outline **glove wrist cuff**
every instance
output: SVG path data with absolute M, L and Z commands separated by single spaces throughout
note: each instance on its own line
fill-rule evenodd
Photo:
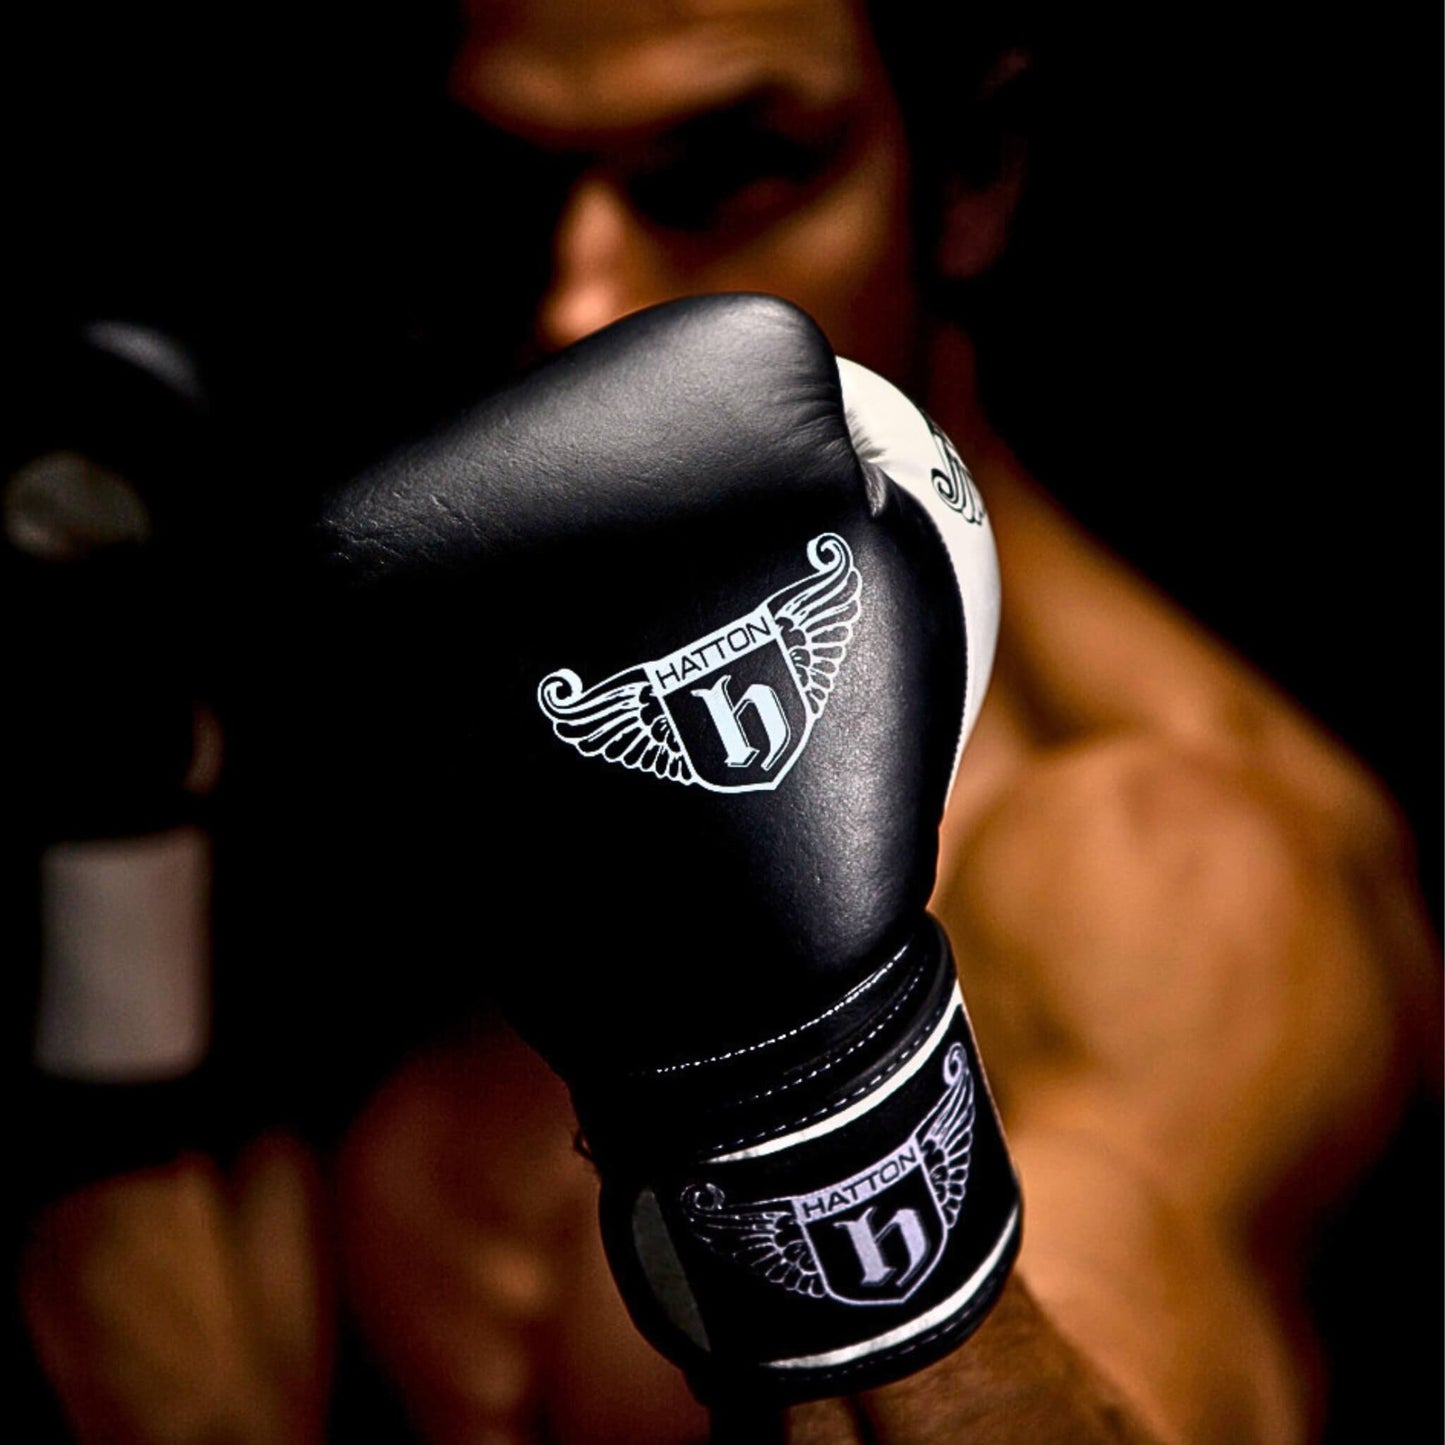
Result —
M 635 1320 L 657 1347 L 687 1370 L 694 1389 L 704 1401 L 740 1389 L 784 1401 L 814 1398 L 898 1379 L 948 1352 L 971 1333 L 1001 1290 L 1019 1243 L 1018 1191 L 943 937 L 932 923 L 899 983 L 880 995 L 887 1004 L 871 1028 L 854 1030 L 849 1065 L 819 1059 L 810 1088 L 796 1090 L 784 1111 L 771 1096 L 734 1113 L 714 1113 L 706 1141 L 683 1153 L 617 1170 L 603 1157 L 602 1225 L 609 1258 Z M 749 1125 L 729 1138 L 714 1126 L 724 1118 Z

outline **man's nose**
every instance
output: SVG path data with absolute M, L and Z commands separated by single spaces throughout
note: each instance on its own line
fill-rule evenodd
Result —
M 605 177 L 583 176 L 569 194 L 555 233 L 552 279 L 537 312 L 538 341 L 546 349 L 559 349 L 624 315 L 679 294 L 662 245 L 651 234 L 619 186 Z

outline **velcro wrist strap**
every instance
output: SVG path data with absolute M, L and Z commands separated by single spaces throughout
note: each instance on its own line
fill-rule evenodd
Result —
M 705 1402 L 745 1390 L 783 1403 L 833 1395 L 898 1379 L 951 1351 L 977 1327 L 1004 1285 L 1021 1237 L 1019 1193 L 946 946 L 941 951 L 949 975 L 913 1034 L 864 1080 L 870 1087 L 840 1092 L 834 1109 L 810 1109 L 807 1122 L 746 1146 L 701 1154 L 625 1186 L 604 1177 L 602 1223 L 610 1260 L 637 1323 L 662 1351 L 686 1369 L 694 1389 Z

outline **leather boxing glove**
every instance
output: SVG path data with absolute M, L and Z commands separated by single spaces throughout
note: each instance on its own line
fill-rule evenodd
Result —
M 352 844 L 338 876 L 372 927 L 395 899 L 419 929 L 455 917 L 466 964 L 567 1082 L 601 1180 L 601 1228 L 616 1280 L 637 1325 L 711 1403 L 743 1389 L 781 1402 L 834 1394 L 907 1375 L 965 1340 L 1000 1292 L 1019 1244 L 1019 1196 L 941 929 L 926 914 L 947 790 L 987 686 L 998 620 L 998 577 L 989 524 L 968 472 L 947 440 L 887 382 L 835 357 L 807 317 L 771 297 L 725 296 L 675 302 L 617 322 L 329 496 L 320 533 L 319 624 L 302 648 L 307 707 L 327 796 Z M 406 889 L 387 884 L 400 837 L 412 872 Z

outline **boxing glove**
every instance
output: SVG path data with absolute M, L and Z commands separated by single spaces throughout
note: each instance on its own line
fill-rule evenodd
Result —
M 214 757 L 212 730 L 197 723 L 207 614 L 199 555 L 215 555 L 211 504 L 215 464 L 196 364 L 179 343 L 151 326 L 97 320 L 82 326 L 50 324 L 11 338 L 15 402 L 6 428 L 0 557 L 9 695 L 3 726 L 10 884 L 20 895 L 7 915 L 16 953 L 37 967 L 10 971 L 16 1037 L 6 1055 L 18 1073 L 27 1155 L 22 1188 L 42 1197 L 86 1178 L 166 1158 L 189 1137 L 198 1096 L 193 1083 L 208 1051 L 210 1014 L 209 847 L 201 809 Z
M 682 300 L 632 316 L 589 338 L 329 496 L 319 528 L 294 695 L 321 794 L 349 844 L 333 901 L 374 930 L 389 911 L 427 937 L 447 917 L 451 966 L 490 991 L 569 1085 L 600 1183 L 601 1232 L 617 1283 L 637 1325 L 710 1403 L 746 1391 L 785 1402 L 897 1379 L 950 1351 L 975 1328 L 1002 1288 L 1019 1243 L 1020 1200 L 942 931 L 927 914 L 944 801 L 988 682 L 998 619 L 998 576 L 988 520 L 968 472 L 945 437 L 887 382 L 835 356 L 808 318 L 775 298 L 736 295 Z M 408 950 L 405 988 L 420 988 L 424 968 Z

